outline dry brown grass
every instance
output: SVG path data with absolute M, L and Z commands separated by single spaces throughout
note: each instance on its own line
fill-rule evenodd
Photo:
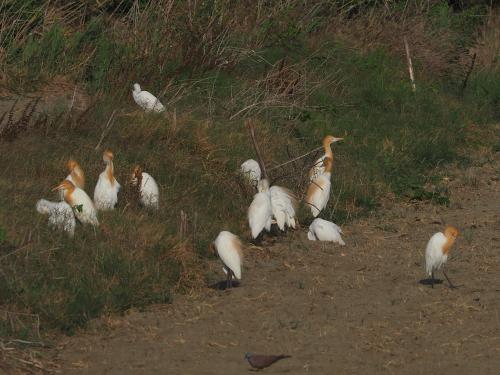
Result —
M 480 67 L 487 70 L 500 70 L 500 9 L 492 9 L 488 15 L 487 20 L 480 29 L 476 45 L 473 47 L 472 52 L 477 54 L 477 62 Z

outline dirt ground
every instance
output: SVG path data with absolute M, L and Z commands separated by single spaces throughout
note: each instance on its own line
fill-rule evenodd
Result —
M 500 374 L 500 221 L 499 154 L 478 160 L 467 171 L 457 170 L 446 180 L 451 192 L 451 205 L 447 207 L 424 204 L 393 205 L 368 218 L 354 222 L 344 228 L 346 247 L 308 241 L 304 228 L 269 247 L 248 247 L 241 286 L 229 290 L 208 289 L 197 296 L 177 297 L 172 305 L 157 306 L 146 312 L 133 311 L 122 317 L 100 319 L 83 333 L 62 340 L 52 354 L 61 374 L 245 374 L 249 369 L 243 353 L 286 354 L 293 356 L 265 369 L 265 373 L 316 374 Z M 450 290 L 445 281 L 432 288 L 424 283 L 424 251 L 427 240 L 435 232 L 442 229 L 441 219 L 459 228 L 462 233 L 452 250 L 448 265 L 448 275 L 459 288 Z M 209 266 L 220 280 L 224 279 L 220 263 L 213 261 Z

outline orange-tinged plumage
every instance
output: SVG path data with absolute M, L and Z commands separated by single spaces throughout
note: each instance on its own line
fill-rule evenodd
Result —
M 447 261 L 449 252 L 457 237 L 459 232 L 455 227 L 449 226 L 445 228 L 444 232 L 437 232 L 431 237 L 427 244 L 425 253 L 426 267 L 426 271 L 429 276 L 431 276 L 432 285 L 434 285 L 434 271 L 441 269 Z M 451 287 L 453 287 L 453 285 L 446 274 L 443 268 L 443 272 Z
M 324 209 L 328 202 L 330 194 L 331 184 L 331 176 L 332 162 L 331 158 L 326 158 L 324 162 L 324 172 L 318 176 L 310 183 L 307 191 L 306 196 L 305 202 L 310 206 L 311 212 L 315 218 Z
M 114 176 L 114 168 L 113 164 L 114 154 L 109 150 L 105 150 L 103 154 L 103 160 L 106 166 L 105 170 L 100 174 L 94 191 L 94 202 L 98 210 L 113 210 L 118 200 L 118 192 L 121 187 Z
M 331 148 L 331 144 L 340 141 L 344 138 L 339 138 L 329 135 L 323 139 L 324 155 L 317 160 L 314 165 L 309 172 L 309 180 L 313 180 L 320 175 L 325 172 L 324 164 L 324 160 L 329 157 L 333 162 L 333 152 Z

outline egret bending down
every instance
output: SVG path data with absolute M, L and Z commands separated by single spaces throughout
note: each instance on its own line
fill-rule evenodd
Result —
M 457 229 L 451 226 L 445 228 L 444 233 L 440 232 L 435 233 L 430 239 L 427 245 L 425 254 L 426 266 L 426 271 L 429 276 L 431 276 L 431 281 L 432 289 L 434 286 L 434 271 L 443 268 L 443 273 L 449 284 L 450 288 L 455 288 L 445 272 L 443 267 L 447 260 L 449 251 L 454 243 L 459 233 Z
M 243 260 L 242 244 L 237 236 L 228 231 L 221 231 L 213 243 L 218 254 L 224 265 L 224 270 L 227 275 L 227 288 L 232 287 L 232 278 L 234 277 L 239 280 L 241 280 L 241 267 Z
M 133 90 L 132 92 L 134 100 L 145 112 L 151 112 L 151 111 L 159 113 L 164 112 L 165 108 L 161 102 L 154 95 L 147 91 L 141 90 L 140 84 L 136 83 L 133 86 Z
M 58 202 L 53 202 L 43 199 L 39 199 L 36 204 L 36 209 L 40 214 L 44 214 L 49 216 L 49 226 L 62 231 L 66 232 L 70 237 L 74 236 L 75 227 L 76 223 L 75 216 L 71 207 L 68 203 L 64 201 Z
M 342 232 L 341 228 L 337 224 L 320 218 L 316 218 L 311 224 L 307 235 L 309 240 L 316 241 L 314 240 L 325 241 L 329 241 L 337 243 L 343 246 L 346 245 L 341 236 Z

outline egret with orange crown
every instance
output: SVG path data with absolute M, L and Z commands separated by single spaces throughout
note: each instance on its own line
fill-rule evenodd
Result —
M 114 155 L 109 149 L 103 152 L 103 160 L 106 166 L 105 170 L 100 175 L 94 191 L 94 202 L 97 209 L 102 211 L 113 210 L 118 200 L 118 192 L 121 186 L 115 178 L 114 173 L 113 161 Z
M 228 231 L 221 231 L 213 243 L 218 255 L 224 264 L 224 271 L 227 276 L 227 288 L 232 287 L 232 277 L 236 278 L 237 280 L 241 280 L 241 268 L 243 261 L 243 257 L 242 244 L 239 238 L 235 235 Z
M 306 195 L 305 202 L 310 206 L 311 212 L 314 217 L 317 217 L 320 212 L 325 208 L 329 200 L 330 193 L 331 187 L 331 179 L 332 159 L 327 157 L 324 161 L 324 172 L 310 182 Z
M 157 184 L 153 177 L 149 174 L 143 171 L 142 167 L 138 165 L 134 167 L 131 179 L 130 181 L 132 186 L 138 187 L 139 191 L 139 197 L 141 204 L 147 208 L 158 209 L 159 207 L 159 189 Z
M 326 158 L 330 158 L 333 162 L 333 152 L 331 148 L 331 144 L 340 141 L 344 139 L 328 135 L 323 139 L 323 145 L 325 153 L 323 156 L 319 158 L 311 168 L 309 172 L 309 178 L 311 181 L 323 174 L 325 170 L 324 161 Z
M 457 237 L 459 232 L 455 227 L 447 226 L 444 232 L 437 232 L 431 237 L 427 245 L 425 254 L 426 266 L 426 271 L 429 276 L 431 276 L 431 284 L 434 289 L 434 272 L 442 268 L 443 273 L 449 284 L 450 288 L 455 288 L 455 287 L 450 280 L 444 270 L 444 265 L 447 260 L 449 252 Z
M 67 168 L 69 172 L 69 173 L 66 178 L 66 179 L 70 181 L 77 187 L 81 189 L 84 189 L 85 183 L 85 176 L 83 171 L 79 164 L 73 159 L 69 159 L 67 163 Z M 62 192 L 60 194 L 60 199 L 64 201 L 64 198 Z
M 65 201 L 71 206 L 77 219 L 83 224 L 92 224 L 94 227 L 99 225 L 97 217 L 97 211 L 92 201 L 85 191 L 77 187 L 69 180 L 65 180 L 53 189 L 53 191 L 63 191 Z
M 251 232 L 253 238 L 256 239 L 265 228 L 268 232 L 271 229 L 272 215 L 271 196 L 267 179 L 261 179 L 258 184 L 258 193 L 254 195 L 254 199 L 248 209 L 248 219 Z

